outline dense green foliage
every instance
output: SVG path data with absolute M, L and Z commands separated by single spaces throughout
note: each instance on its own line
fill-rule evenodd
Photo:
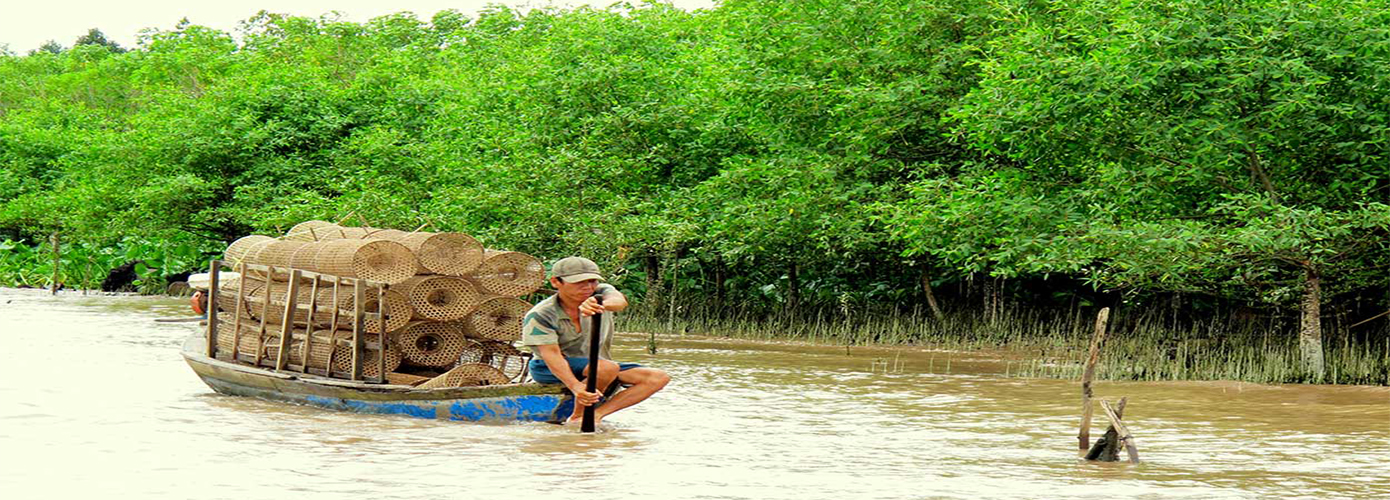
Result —
M 1219 310 L 1288 319 L 1310 282 L 1321 284 L 1329 316 L 1346 324 L 1384 309 L 1390 278 L 1390 167 L 1386 155 L 1390 125 L 1390 8 L 1364 0 L 1168 0 L 1145 2 L 1084 0 L 810 1 L 727 0 L 711 11 L 686 12 L 658 4 L 524 13 L 496 6 L 473 18 L 445 10 L 424 21 L 406 13 L 359 23 L 260 14 L 243 23 L 239 37 L 192 24 L 150 33 L 128 53 L 94 39 L 65 50 L 0 57 L 0 237 L 38 243 L 54 232 L 93 248 L 120 248 L 129 238 L 207 249 L 248 233 L 277 234 L 300 220 L 352 218 L 383 226 L 466 231 L 494 247 L 522 250 L 549 260 L 576 253 L 592 256 L 646 304 L 673 313 L 704 307 L 744 313 L 819 310 L 844 316 L 889 305 L 905 312 L 925 307 L 924 281 L 942 289 L 947 309 L 1011 307 L 1157 303 L 1198 317 Z

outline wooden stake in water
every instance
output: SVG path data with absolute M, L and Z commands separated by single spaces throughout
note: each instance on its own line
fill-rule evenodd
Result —
M 60 258 L 61 254 L 60 247 L 60 240 L 59 233 L 55 232 L 51 235 L 51 242 L 53 254 L 53 273 L 50 288 L 50 293 L 55 296 L 59 286 L 60 264 Z
M 1099 359 L 1100 349 L 1105 337 L 1110 309 L 1107 307 L 1100 310 L 1097 316 L 1094 333 L 1089 350 L 1089 354 L 1082 377 L 1082 416 L 1078 438 L 1079 442 L 1079 453 L 1084 455 L 1089 449 L 1090 445 L 1089 438 L 1090 426 L 1094 411 L 1093 405 L 1091 400 L 1093 396 L 1092 383 L 1095 372 L 1095 366 Z

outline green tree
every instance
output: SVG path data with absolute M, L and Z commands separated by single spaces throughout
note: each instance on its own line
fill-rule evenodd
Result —
M 1176 0 L 1165 2 L 1076 2 L 1059 6 L 1057 15 L 1015 18 L 1021 29 L 991 44 L 980 85 L 953 114 L 960 133 L 981 148 L 1022 164 L 1017 173 L 1060 193 L 1077 193 L 1085 229 L 1079 240 L 1106 270 L 1097 277 L 1132 275 L 1133 268 L 1167 277 L 1150 283 L 1162 285 L 1170 280 L 1201 282 L 1239 280 L 1266 273 L 1301 282 L 1302 342 L 1309 371 L 1315 379 L 1322 373 L 1319 307 L 1326 278 L 1345 280 L 1349 289 L 1385 280 L 1330 271 L 1374 266 L 1384 261 L 1384 247 L 1371 243 L 1389 228 L 1383 206 L 1365 201 L 1388 201 L 1385 147 L 1390 136 L 1390 105 L 1378 96 L 1390 78 L 1390 23 L 1377 3 L 1360 1 L 1298 2 L 1274 0 L 1236 3 L 1205 0 Z M 1165 238 L 1190 238 L 1213 242 L 1207 247 L 1227 262 L 1197 274 L 1175 255 L 1143 248 Z M 1114 234 L 1134 234 L 1122 245 L 1105 245 Z M 1066 269 L 1076 264 L 1063 259 L 1056 268 Z M 1250 297 L 1255 290 L 1246 287 L 1239 296 Z
M 127 51 L 114 41 L 108 40 L 102 32 L 96 28 L 90 28 L 86 34 L 78 38 L 74 43 L 74 47 L 86 45 L 90 45 L 103 47 L 112 52 L 117 53 L 123 53 Z

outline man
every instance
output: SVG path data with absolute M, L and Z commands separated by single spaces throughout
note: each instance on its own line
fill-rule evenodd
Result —
M 615 363 L 609 355 L 614 314 L 629 306 L 625 296 L 611 285 L 603 283 L 599 268 L 593 261 L 582 257 L 566 257 L 553 264 L 550 274 L 550 283 L 558 292 L 532 307 L 523 319 L 523 344 L 531 347 L 535 355 L 529 365 L 532 378 L 540 383 L 563 384 L 575 395 L 575 410 L 566 423 L 579 421 L 585 406 L 599 404 L 594 411 L 596 424 L 608 415 L 642 401 L 663 388 L 671 379 L 663 371 L 630 363 Z M 590 316 L 599 312 L 608 313 L 602 316 L 602 337 L 600 341 L 600 358 L 597 374 L 597 392 L 586 392 L 585 377 L 590 376 L 589 362 Z M 601 402 L 601 392 L 616 380 L 631 387 L 618 393 L 605 402 Z M 595 299 L 602 296 L 602 305 Z

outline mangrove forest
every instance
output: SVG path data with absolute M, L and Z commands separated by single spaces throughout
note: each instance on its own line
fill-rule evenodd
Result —
M 161 292 L 168 276 L 205 269 L 239 235 L 277 235 L 304 220 L 466 232 L 492 247 L 523 251 L 550 262 L 569 255 L 589 256 L 636 302 L 625 327 L 633 331 L 808 340 L 846 345 L 901 344 L 1014 349 L 1027 355 L 1017 374 L 1072 377 L 1098 308 L 1112 308 L 1110 378 L 1390 384 L 1390 125 L 1390 6 L 1364 0 L 1051 0 L 725 0 L 710 10 L 685 11 L 660 3 L 621 3 L 595 8 L 403 13 L 360 22 L 251 12 L 233 33 L 189 23 L 144 32 L 136 47 L 119 47 L 94 31 L 70 45 L 55 42 L 24 55 L 0 48 L 0 285 L 96 289 L 118 267 L 134 274 L 138 291 Z

